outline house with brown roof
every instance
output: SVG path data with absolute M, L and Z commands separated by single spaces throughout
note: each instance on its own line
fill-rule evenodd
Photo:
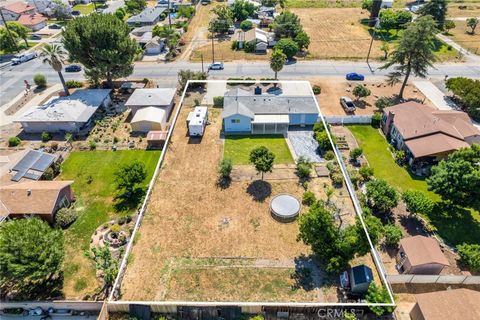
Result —
M 17 21 L 18 22 L 24 26 L 32 30 L 33 31 L 37 31 L 43 28 L 47 25 L 47 20 L 49 19 L 41 14 L 35 13 L 36 14 L 22 15 L 21 15 Z
M 59 209 L 69 206 L 75 200 L 71 185 L 74 181 L 26 181 L 0 186 L 0 216 L 8 216 L 11 218 L 20 218 L 25 216 L 36 215 L 51 223 L 55 222 L 55 215 Z
M 16 2 L 9 5 L 8 5 L 1 9 L 6 22 L 7 21 L 15 21 L 19 19 L 21 15 L 30 15 L 35 14 L 35 8 L 23 2 Z
M 437 320 L 442 319 L 455 320 L 480 319 L 480 292 L 468 289 L 463 288 L 457 289 L 419 294 L 415 295 L 416 301 L 417 301 L 410 313 L 411 320 Z
M 469 117 L 466 113 L 458 111 L 451 111 L 437 110 L 416 102 L 411 101 L 390 107 L 384 109 L 381 125 L 383 132 L 397 149 L 405 151 L 410 165 L 431 165 L 445 158 L 451 153 L 462 148 L 468 147 L 474 143 L 480 143 L 480 132 L 472 123 Z
M 400 239 L 400 246 L 399 251 L 396 257 L 397 264 L 396 267 L 399 272 L 407 274 L 412 274 L 433 275 L 440 274 L 444 267 L 450 266 L 450 265 L 447 259 L 444 255 L 437 241 L 433 238 L 432 238 L 419 235 L 411 237 Z

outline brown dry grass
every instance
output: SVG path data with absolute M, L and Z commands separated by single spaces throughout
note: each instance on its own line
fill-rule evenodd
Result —
M 263 54 L 247 53 L 241 50 L 236 51 L 231 49 L 232 42 L 228 40 L 223 40 L 219 41 L 215 40 L 215 60 L 225 62 L 240 60 L 268 60 L 270 56 L 270 49 L 268 54 Z M 212 50 L 211 43 L 202 46 L 193 52 L 190 58 L 191 61 L 195 61 L 197 62 L 201 60 L 201 56 L 203 55 L 204 61 L 212 61 Z
M 455 21 L 456 27 L 449 31 L 451 38 L 459 44 L 464 48 L 476 54 L 480 54 L 480 31 L 480 27 L 477 27 L 476 33 L 472 35 L 473 34 L 467 33 L 472 29 L 466 26 L 466 21 Z M 480 9 L 478 14 L 480 17 Z
M 448 5 L 448 9 L 447 13 L 449 18 L 460 17 L 469 17 L 480 16 L 480 1 L 478 0 L 471 0 L 466 2 L 460 1 L 456 1 L 459 3 L 451 3 Z M 463 6 L 464 6 L 468 7 L 465 9 L 458 8 Z

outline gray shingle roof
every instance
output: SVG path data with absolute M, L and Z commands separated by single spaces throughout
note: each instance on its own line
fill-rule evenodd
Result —
M 136 89 L 133 93 L 129 98 L 125 104 L 126 107 L 133 106 L 166 106 L 170 105 L 175 95 L 176 89 L 174 88 L 149 88 L 145 89 Z
M 143 10 L 140 14 L 130 17 L 127 21 L 129 23 L 152 23 L 167 9 L 163 8 L 156 7 L 154 8 L 147 8 Z

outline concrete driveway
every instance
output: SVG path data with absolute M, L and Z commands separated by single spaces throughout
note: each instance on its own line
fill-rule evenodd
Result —
M 206 104 L 210 105 L 213 104 L 213 98 L 217 96 L 222 96 L 222 98 L 227 90 L 226 88 L 227 84 L 227 82 L 225 81 L 221 81 L 217 82 L 208 82 L 206 90 L 207 92 L 204 97 L 202 101 L 202 104 Z
M 455 110 L 456 106 L 454 102 L 449 98 L 436 86 L 432 82 L 428 81 L 413 81 L 413 83 L 426 97 L 428 99 L 434 104 L 437 109 L 442 110 Z
M 306 128 L 298 128 L 293 129 L 289 129 L 288 134 L 288 142 L 291 148 L 295 154 L 294 155 L 295 160 L 302 156 L 312 162 L 323 162 L 323 158 L 317 153 L 318 145 L 317 141 L 313 138 L 313 131 Z

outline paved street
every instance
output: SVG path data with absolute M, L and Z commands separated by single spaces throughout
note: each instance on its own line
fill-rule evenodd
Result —
M 357 72 L 365 74 L 369 77 L 386 75 L 390 70 L 377 70 L 381 64 L 376 63 L 370 64 L 375 73 L 371 72 L 369 66 L 364 62 L 319 61 L 302 62 L 286 65 L 279 75 L 280 79 L 305 79 L 320 76 L 343 76 L 349 72 Z M 58 76 L 49 65 L 42 64 L 40 59 L 36 59 L 17 66 L 9 66 L 0 70 L 0 77 L 1 81 L 0 90 L 1 99 L 0 104 L 4 104 L 20 93 L 24 88 L 23 80 L 33 81 L 33 76 L 38 73 L 46 74 L 48 83 L 52 84 L 60 82 Z M 162 85 L 176 85 L 178 71 L 184 69 L 201 70 L 201 63 L 178 62 L 176 63 L 136 63 L 132 78 L 142 79 L 147 78 L 152 78 Z M 225 64 L 225 69 L 220 71 L 210 71 L 210 79 L 225 79 L 229 77 L 274 77 L 267 62 L 234 62 Z M 438 64 L 435 69 L 431 69 L 429 73 L 431 77 L 462 76 L 480 78 L 480 65 L 474 63 L 457 64 Z M 83 78 L 83 73 L 64 73 L 66 80 Z

